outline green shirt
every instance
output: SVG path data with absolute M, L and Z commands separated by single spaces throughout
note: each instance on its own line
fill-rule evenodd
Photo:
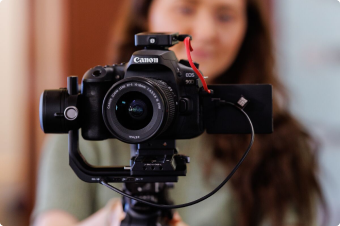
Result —
M 68 164 L 68 145 L 67 134 L 63 135 L 50 135 L 44 146 L 40 164 L 37 188 L 36 204 L 32 216 L 32 220 L 39 214 L 45 211 L 55 209 L 63 210 L 73 215 L 79 220 L 83 220 L 99 209 L 105 206 L 110 199 L 114 197 L 120 198 L 120 195 L 100 184 L 87 183 L 80 180 L 73 171 Z M 175 188 L 170 190 L 170 195 L 175 204 L 180 204 L 195 200 L 208 193 L 221 182 L 225 179 L 225 171 L 223 166 L 217 163 L 213 165 L 209 178 L 204 177 L 204 168 L 205 162 L 211 158 L 211 145 L 204 135 L 190 140 L 177 140 L 176 143 L 179 153 L 190 156 L 191 161 L 188 165 L 187 177 L 179 177 L 179 182 L 175 184 Z M 182 217 L 184 222 L 192 226 L 205 226 L 209 225 L 220 226 L 229 226 L 236 225 L 235 221 L 238 206 L 232 195 L 231 190 L 227 183 L 223 188 L 211 197 L 200 203 L 190 207 L 182 208 L 177 210 Z M 80 138 L 80 149 L 83 155 L 90 164 L 101 166 L 129 165 L 130 155 L 130 146 L 115 139 L 111 139 L 103 141 L 87 141 Z M 294 214 L 287 215 L 287 223 L 294 223 L 296 218 Z M 112 184 L 115 186 L 121 188 L 123 184 Z

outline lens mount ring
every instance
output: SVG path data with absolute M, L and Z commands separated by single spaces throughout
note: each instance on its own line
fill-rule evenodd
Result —
M 175 107 L 175 102 L 174 97 L 164 82 L 155 79 L 140 77 L 133 77 L 124 79 L 114 84 L 109 90 L 104 98 L 102 107 L 103 119 L 108 130 L 118 139 L 127 143 L 141 143 L 151 138 L 164 131 L 165 127 L 169 126 L 174 117 Z M 150 109 L 146 109 L 152 116 L 142 127 L 128 126 L 122 122 L 117 109 L 119 101 L 126 96 L 131 94 L 137 97 L 136 99 L 143 97 L 149 101 L 151 105 Z M 130 115 L 128 111 L 126 115 Z M 131 118 L 132 122 L 133 124 L 133 118 Z

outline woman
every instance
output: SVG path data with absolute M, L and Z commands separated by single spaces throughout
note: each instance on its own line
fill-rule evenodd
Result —
M 114 62 L 127 62 L 135 48 L 133 42 L 133 35 L 142 31 L 163 32 L 176 32 L 193 35 L 193 60 L 200 63 L 200 69 L 208 78 L 207 83 L 233 84 L 238 83 L 268 83 L 273 85 L 274 95 L 274 133 L 269 135 L 257 135 L 251 152 L 228 185 L 208 200 L 194 206 L 178 210 L 185 222 L 192 226 L 207 225 L 239 225 L 243 226 L 254 225 L 315 225 L 315 204 L 319 201 L 324 202 L 316 176 L 317 163 L 314 156 L 313 143 L 309 135 L 286 110 L 287 98 L 281 83 L 275 75 L 271 36 L 263 12 L 263 0 L 134 0 L 127 21 L 120 25 L 112 44 L 115 50 Z M 32 217 L 36 226 L 71 225 L 119 225 L 119 221 L 124 217 L 120 205 L 116 200 L 102 206 L 115 194 L 99 185 L 88 184 L 80 182 L 68 167 L 66 136 L 50 142 L 45 150 L 40 171 L 36 207 Z M 176 184 L 177 193 L 173 198 L 176 203 L 183 203 L 201 196 L 211 190 L 234 166 L 238 162 L 245 150 L 250 136 L 240 135 L 209 135 L 205 134 L 192 140 L 176 142 L 180 151 L 194 158 L 190 164 L 188 176 L 180 179 L 180 183 Z M 100 165 L 121 164 L 128 159 L 129 146 L 116 140 L 108 140 L 103 142 L 81 142 L 81 150 L 90 163 Z M 185 48 L 180 44 L 172 48 L 179 59 L 186 59 Z M 171 225 L 184 225 L 177 213 Z M 119 150 L 120 154 L 111 155 L 110 149 Z

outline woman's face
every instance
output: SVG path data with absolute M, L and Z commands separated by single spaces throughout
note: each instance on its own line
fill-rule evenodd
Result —
M 178 32 L 181 34 L 189 34 L 193 36 L 192 45 L 194 50 L 191 54 L 194 61 L 200 64 L 200 69 L 206 77 L 208 75 L 207 83 L 213 80 L 230 66 L 233 62 L 239 50 L 245 35 L 247 25 L 246 4 L 246 0 L 154 0 L 151 5 L 148 20 L 149 32 Z M 171 48 L 175 53 L 179 59 L 187 59 L 184 45 L 181 43 Z

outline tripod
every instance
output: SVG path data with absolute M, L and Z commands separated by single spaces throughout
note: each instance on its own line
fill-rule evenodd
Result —
M 122 197 L 123 208 L 126 213 L 125 219 L 121 222 L 121 226 L 166 226 L 166 220 L 172 220 L 172 210 L 168 209 L 161 209 L 161 210 L 125 197 Z M 165 183 L 126 183 L 124 186 L 124 192 L 151 202 L 162 204 L 171 204 L 167 194 L 168 185 Z

